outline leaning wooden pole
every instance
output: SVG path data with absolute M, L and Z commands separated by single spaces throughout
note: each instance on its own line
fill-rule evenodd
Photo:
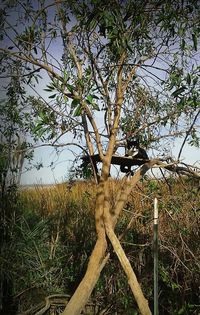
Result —
M 153 237 L 154 259 L 154 315 L 158 315 L 158 201 L 156 197 L 154 200 L 154 212 Z

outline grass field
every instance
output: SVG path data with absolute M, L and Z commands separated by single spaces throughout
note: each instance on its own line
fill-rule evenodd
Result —
M 85 272 L 90 255 L 96 239 L 94 214 L 95 208 L 96 186 L 92 181 L 78 181 L 76 182 L 59 184 L 48 186 L 23 187 L 19 192 L 13 213 L 9 220 L 10 228 L 10 237 L 6 247 L 2 252 L 1 268 L 10 279 L 15 304 L 18 310 L 23 311 L 29 308 L 33 303 L 38 304 L 46 295 L 58 293 L 72 294 Z M 200 204 L 199 183 L 192 180 L 167 178 L 167 181 L 146 180 L 140 183 L 130 195 L 116 228 L 116 234 L 120 236 L 122 245 L 152 307 L 153 299 L 153 250 L 152 246 L 153 232 L 153 203 L 154 197 L 158 197 L 159 211 L 159 302 L 161 315 L 174 314 L 200 314 L 198 296 L 200 260 L 199 238 Z M 110 305 L 111 312 L 109 314 L 137 314 L 135 303 L 128 286 L 126 279 L 116 256 L 109 243 L 108 249 L 111 253 L 111 257 L 102 274 L 93 293 L 92 297 L 102 308 Z M 115 202 L 116 194 L 123 182 L 110 179 L 107 187 L 111 204 Z

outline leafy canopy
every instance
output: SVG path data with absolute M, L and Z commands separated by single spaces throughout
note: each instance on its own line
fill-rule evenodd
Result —
M 97 0 L 83 1 L 18 1 L 13 2 L 4 1 L 1 10 L 1 38 L 3 45 L 0 51 L 2 64 L 1 69 L 2 74 L 12 76 L 7 67 L 14 60 L 20 60 L 24 69 L 20 80 L 27 86 L 31 95 L 29 101 L 32 107 L 32 113 L 38 117 L 34 122 L 33 132 L 45 141 L 58 145 L 66 133 L 73 135 L 73 143 L 89 149 L 89 153 L 105 151 L 112 134 L 115 134 L 116 147 L 122 145 L 127 133 L 139 136 L 143 145 L 149 148 L 157 148 L 163 154 L 167 142 L 178 136 L 183 136 L 193 145 L 199 146 L 199 135 L 197 127 L 200 103 L 199 92 L 199 49 L 200 13 L 198 1 L 117 1 L 101 1 Z M 44 80 L 45 84 L 44 89 L 39 88 Z

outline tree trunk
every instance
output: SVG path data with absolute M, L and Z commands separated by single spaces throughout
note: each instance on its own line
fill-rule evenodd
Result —
M 117 237 L 112 228 L 112 224 L 111 222 L 107 222 L 105 223 L 106 231 L 108 237 L 111 242 L 115 252 L 121 264 L 121 265 L 125 272 L 128 280 L 129 285 L 132 291 L 138 306 L 141 314 L 144 315 L 150 315 L 152 314 L 150 309 L 148 305 L 148 301 L 145 298 L 142 292 L 140 284 L 139 284 L 135 274 L 129 261 L 125 254 L 120 242 Z
M 117 222 L 117 220 L 130 192 L 132 187 L 136 184 L 143 174 L 149 169 L 150 165 L 142 167 L 135 175 L 132 181 L 127 183 L 125 192 L 122 192 L 121 197 L 117 198 L 117 204 L 115 205 L 114 214 L 112 218 L 106 215 L 110 213 L 109 194 L 108 188 L 106 184 L 109 172 L 109 164 L 107 160 L 101 173 L 103 174 L 101 178 L 97 193 L 95 217 L 96 229 L 98 238 L 90 258 L 86 273 L 67 305 L 62 315 L 79 315 L 87 302 L 99 278 L 100 274 L 106 263 L 110 255 L 105 256 L 107 247 L 106 234 L 108 235 L 115 251 L 128 278 L 129 284 L 132 290 L 142 315 L 150 315 L 151 312 L 148 306 L 148 303 L 143 294 L 140 286 L 129 262 L 122 248 L 118 251 L 116 246 L 116 242 L 113 242 L 113 237 L 110 236 L 108 229 L 105 232 L 106 223 L 109 222 L 109 225 L 117 240 L 119 242 L 113 230 Z
M 105 228 L 103 220 L 103 215 L 105 204 L 105 186 L 108 178 L 109 172 L 109 166 L 106 162 L 102 170 L 102 175 L 98 186 L 96 200 L 95 218 L 97 237 L 98 237 L 95 246 L 91 255 L 89 261 L 86 273 L 81 282 L 74 293 L 66 307 L 62 315 L 79 315 L 81 311 L 82 311 L 88 300 L 99 278 L 100 274 L 106 263 L 110 255 L 105 256 L 107 245 L 106 237 Z

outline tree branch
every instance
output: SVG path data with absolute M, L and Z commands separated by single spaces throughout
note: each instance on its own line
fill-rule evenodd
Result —
M 190 127 L 186 133 L 185 137 L 180 149 L 177 160 L 179 160 L 183 149 L 189 135 L 198 117 L 200 113 L 200 109 L 195 116 L 192 123 Z

